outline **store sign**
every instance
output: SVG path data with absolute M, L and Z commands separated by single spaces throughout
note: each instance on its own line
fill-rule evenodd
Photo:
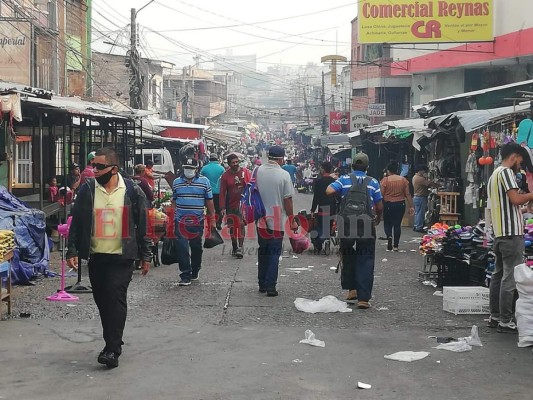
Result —
M 472 0 L 418 1 L 407 0 L 361 0 L 359 4 L 358 14 L 359 28 L 358 43 L 425 43 L 490 41 L 494 40 L 493 27 L 494 13 L 493 0 L 480 1 Z
M 368 107 L 368 115 L 371 117 L 382 117 L 386 116 L 386 104 L 379 103 L 375 103 L 373 104 L 369 104 Z
M 0 21 L 0 80 L 30 85 L 30 67 L 31 59 L 30 55 L 31 43 L 31 31 L 29 22 L 14 22 Z
M 368 114 L 368 110 L 352 110 L 350 113 L 350 131 L 355 131 L 370 125 L 370 118 Z
M 346 133 L 350 131 L 350 112 L 342 112 L 335 111 L 331 112 L 330 111 L 329 130 L 331 132 L 341 132 Z

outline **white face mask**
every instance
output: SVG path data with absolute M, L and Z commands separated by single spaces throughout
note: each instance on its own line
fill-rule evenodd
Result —
M 184 169 L 184 176 L 189 179 L 192 179 L 196 174 L 196 173 L 195 169 L 185 168 Z

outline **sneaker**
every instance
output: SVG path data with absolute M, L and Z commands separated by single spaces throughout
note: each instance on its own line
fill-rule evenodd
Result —
M 505 323 L 499 322 L 497 329 L 497 332 L 502 333 L 512 333 L 517 334 L 518 332 L 518 330 L 516 324 L 512 321 L 508 323 Z
M 191 285 L 191 281 L 187 279 L 181 279 L 178 284 L 180 286 L 187 286 Z
M 278 292 L 276 289 L 267 289 L 266 292 L 267 293 L 267 297 L 274 297 L 278 296 L 279 293 Z
M 236 253 L 238 249 L 233 249 L 231 253 L 231 254 L 234 258 L 236 255 Z
M 237 248 L 239 249 L 236 249 L 235 254 L 234 254 L 237 259 L 242 259 L 243 257 L 243 252 L 241 248 Z
M 118 361 L 119 355 L 119 354 L 112 352 L 107 351 L 105 352 L 101 352 L 98 358 L 98 362 L 105 365 L 109 368 L 114 368 L 118 367 L 119 363 Z
M 267 291 L 267 289 L 263 288 L 260 287 L 259 289 L 259 293 L 266 293 Z
M 393 250 L 395 252 L 399 252 L 399 248 L 397 247 L 393 247 L 392 251 Z
M 497 328 L 499 324 L 499 320 L 493 319 L 490 316 L 489 319 L 487 322 L 487 327 L 492 328 Z
M 367 301 L 358 301 L 358 306 L 357 304 L 358 309 L 369 309 L 370 307 L 370 303 Z
M 346 301 L 353 301 L 357 300 L 357 290 L 350 290 L 348 293 L 347 298 L 346 296 Z
M 199 278 L 199 271 L 195 271 L 197 272 L 192 272 L 191 277 L 191 281 L 197 281 Z
M 393 249 L 392 244 L 392 238 L 390 237 L 388 238 L 387 239 L 387 250 L 390 251 Z

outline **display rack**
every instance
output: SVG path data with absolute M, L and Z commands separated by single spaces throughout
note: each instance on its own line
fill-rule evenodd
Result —
M 14 254 L 13 250 L 9 250 L 0 260 L 0 282 L 2 282 L 0 286 L 0 321 L 2 317 L 2 311 L 3 303 L 6 302 L 7 303 L 8 315 L 11 315 L 12 311 L 12 295 L 11 272 L 11 260 Z M 5 278 L 6 284 L 4 288 L 3 283 Z

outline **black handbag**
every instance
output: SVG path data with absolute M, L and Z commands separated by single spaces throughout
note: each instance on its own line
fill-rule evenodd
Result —
M 169 265 L 174 264 L 178 262 L 178 253 L 176 240 L 172 239 L 164 238 L 163 243 L 161 257 L 161 263 L 165 265 Z
M 214 230 L 211 230 L 211 234 L 205 238 L 205 239 L 203 247 L 206 248 L 212 248 L 216 246 L 224 243 L 224 242 L 218 231 L 216 229 L 212 229 Z

